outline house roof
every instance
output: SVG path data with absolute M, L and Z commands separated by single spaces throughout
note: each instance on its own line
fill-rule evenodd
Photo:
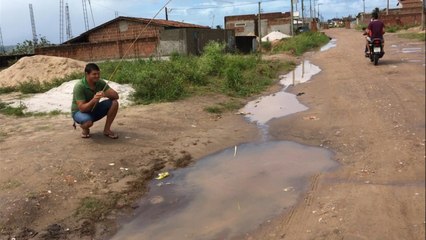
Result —
M 89 35 L 93 32 L 106 26 L 112 23 L 120 21 L 130 21 L 139 23 L 143 24 L 147 24 L 150 23 L 151 25 L 163 27 L 168 28 L 199 28 L 208 29 L 211 27 L 194 24 L 186 23 L 175 21 L 159 19 L 154 19 L 142 18 L 130 17 L 120 16 L 116 18 L 104 23 L 85 32 L 74 38 L 64 42 L 63 44 L 66 44 L 78 42 L 83 39 Z

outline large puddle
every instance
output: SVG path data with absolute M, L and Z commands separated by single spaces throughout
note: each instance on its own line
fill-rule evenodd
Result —
M 123 226 L 120 230 L 112 239 L 116 240 L 173 239 L 228 239 L 242 235 L 254 229 L 266 221 L 283 212 L 298 201 L 307 186 L 312 175 L 336 168 L 339 164 L 332 160 L 332 153 L 326 149 L 306 146 L 288 141 L 268 141 L 264 136 L 264 141 L 257 143 L 249 143 L 227 149 L 198 161 L 194 166 L 173 171 L 169 177 L 162 180 L 151 181 L 149 193 L 140 201 L 134 217 L 123 221 Z M 250 112 L 246 115 L 249 121 L 256 122 L 267 137 L 267 122 L 273 118 L 281 117 L 308 109 L 297 100 L 296 95 L 284 92 L 289 86 L 305 82 L 321 71 L 319 67 L 312 65 L 309 61 L 305 61 L 293 71 L 280 77 L 280 82 L 283 86 L 282 91 L 253 101 L 246 105 L 241 111 Z
M 306 189 L 309 177 L 320 171 L 326 171 L 336 167 L 337 163 L 331 160 L 331 153 L 323 148 L 309 147 L 295 143 L 283 141 L 279 142 L 253 143 L 241 145 L 236 149 L 230 148 L 201 160 L 194 166 L 174 171 L 172 176 L 162 181 L 156 180 L 151 183 L 149 194 L 139 204 L 136 219 L 125 225 L 122 229 L 113 239 L 136 239 L 140 240 L 147 239 L 228 239 L 245 233 L 255 228 L 263 222 L 275 216 L 296 203 L 302 192 Z
M 322 47 L 321 47 L 320 51 L 326 51 L 337 46 L 337 39 L 331 39 L 327 44 Z
M 313 76 L 321 71 L 319 67 L 307 61 L 303 61 L 294 71 L 280 77 L 280 83 L 283 87 L 282 91 L 268 96 L 262 97 L 254 101 L 248 103 L 242 110 L 242 112 L 247 113 L 247 118 L 251 121 L 256 122 L 262 126 L 272 119 L 286 116 L 298 112 L 307 110 L 308 108 L 299 102 L 296 95 L 285 92 L 286 89 L 290 86 L 306 82 L 310 80 Z

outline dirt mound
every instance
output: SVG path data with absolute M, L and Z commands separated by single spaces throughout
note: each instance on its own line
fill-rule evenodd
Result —
M 83 72 L 84 68 L 86 64 L 85 62 L 75 60 L 67 58 L 59 57 L 37 55 L 35 56 L 22 58 L 10 67 L 0 72 L 0 87 L 17 86 L 19 83 L 29 81 L 49 82 L 57 78 L 61 78 L 74 72 Z

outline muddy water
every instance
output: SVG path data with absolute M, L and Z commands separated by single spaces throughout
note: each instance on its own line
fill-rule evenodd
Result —
M 284 117 L 284 116 L 309 109 L 298 101 L 296 95 L 285 92 L 286 89 L 290 86 L 306 82 L 310 80 L 313 76 L 321 71 L 319 67 L 312 64 L 308 61 L 304 61 L 293 71 L 280 77 L 280 83 L 283 87 L 282 91 L 268 96 L 262 97 L 254 101 L 248 103 L 241 111 L 249 114 L 246 117 L 251 121 L 256 122 L 260 125 L 264 125 L 270 120 L 274 118 Z
M 305 60 L 301 65 L 288 74 L 281 76 L 280 82 L 283 86 L 282 91 L 256 100 L 246 105 L 241 111 L 251 112 L 247 117 L 249 121 L 256 122 L 265 135 L 263 141 L 259 143 L 250 143 L 233 147 L 207 157 L 197 162 L 194 166 L 173 171 L 170 177 L 163 180 L 154 180 L 150 185 L 150 192 L 141 200 L 133 218 L 123 221 L 123 227 L 112 239 L 116 240 L 173 239 L 228 239 L 242 235 L 254 229 L 266 221 L 283 212 L 298 201 L 308 185 L 309 177 L 317 173 L 337 168 L 337 163 L 332 160 L 332 152 L 321 148 L 310 147 L 287 141 L 274 142 L 266 141 L 269 135 L 267 122 L 272 119 L 308 109 L 297 100 L 296 95 L 284 92 L 289 86 L 309 81 L 313 76 L 321 71 L 318 67 Z
M 328 42 L 330 43 L 328 43 L 322 47 L 321 47 L 320 51 L 326 51 L 337 46 L 337 39 L 332 39 Z
M 163 181 L 157 180 L 152 182 L 150 191 L 147 197 L 141 200 L 137 218 L 127 224 L 123 228 L 113 239 L 157 239 L 226 239 L 243 234 L 255 228 L 263 222 L 275 216 L 296 203 L 307 186 L 309 177 L 320 171 L 326 171 L 336 167 L 337 163 L 331 160 L 331 153 L 324 149 L 306 146 L 291 142 L 247 143 L 236 148 L 230 148 L 199 161 L 195 166 L 175 171 L 172 176 Z

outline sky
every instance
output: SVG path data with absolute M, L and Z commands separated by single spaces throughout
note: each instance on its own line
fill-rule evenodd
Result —
M 60 14 L 59 7 L 59 0 L 0 0 L 0 26 L 4 45 L 14 45 L 32 39 L 32 33 L 29 6 L 30 2 L 33 7 L 37 35 L 46 37 L 52 43 L 59 44 L 59 18 Z M 172 0 L 167 6 L 170 20 L 180 21 L 214 27 L 224 24 L 224 16 L 246 14 L 254 14 L 258 12 L 258 0 Z M 89 27 L 92 28 L 113 19 L 116 15 L 136 17 L 153 18 L 156 14 L 169 0 L 90 0 L 86 0 L 88 13 Z M 335 17 L 354 16 L 363 11 L 363 0 L 304 0 L 305 9 L 305 15 L 309 15 L 309 7 L 310 1 L 325 19 L 330 19 Z M 85 31 L 82 0 L 64 0 L 69 6 L 71 27 L 73 36 L 76 37 Z M 290 12 L 290 0 L 262 0 L 261 7 L 261 12 Z M 371 12 L 375 7 L 386 8 L 387 0 L 365 0 L 365 6 L 366 12 Z M 397 8 L 397 0 L 389 0 L 390 8 Z M 301 0 L 295 1 L 294 9 L 301 10 Z M 165 11 L 161 10 L 156 19 L 165 19 Z M 64 37 L 66 41 L 66 33 Z

